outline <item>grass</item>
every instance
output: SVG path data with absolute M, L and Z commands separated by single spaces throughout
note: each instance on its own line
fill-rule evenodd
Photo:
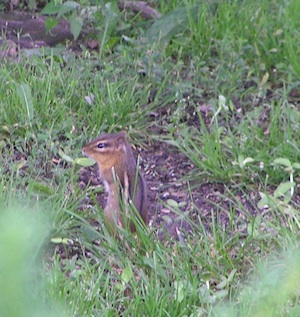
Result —
M 157 0 L 157 7 L 165 16 L 151 26 L 140 18 L 131 19 L 131 14 L 120 16 L 127 25 L 125 33 L 133 42 L 119 41 L 112 50 L 104 47 L 100 57 L 96 54 L 75 57 L 64 48 L 42 51 L 40 56 L 20 57 L 18 62 L 3 61 L 0 70 L 2 81 L 0 88 L 0 159 L 1 251 L 0 270 L 7 273 L 0 284 L 0 307 L 9 317 L 39 314 L 53 316 L 297 316 L 299 309 L 299 200 L 297 196 L 299 151 L 299 50 L 300 28 L 298 19 L 299 1 L 231 1 L 174 1 L 168 4 Z M 95 220 L 102 224 L 102 209 L 97 205 L 81 208 L 81 202 L 87 193 L 93 198 L 93 188 L 79 189 L 77 181 L 79 169 L 73 160 L 81 156 L 82 145 L 103 131 L 111 132 L 126 129 L 135 144 L 151 147 L 152 140 L 169 143 L 188 157 L 195 169 L 184 177 L 189 184 L 191 205 L 187 219 L 193 230 L 186 241 L 158 242 L 151 228 L 138 232 L 139 240 L 126 232 L 120 232 L 122 239 L 116 241 L 103 226 L 96 228 L 92 225 Z M 219 202 L 210 201 L 210 209 L 206 211 L 193 200 L 202 184 L 224 184 Z M 289 159 L 292 169 L 275 161 L 281 158 Z M 117 27 L 110 36 L 119 37 L 121 31 Z M 175 212 L 182 216 L 179 206 L 173 206 Z M 171 24 L 176 16 L 182 23 Z M 295 190 L 291 198 L 291 187 Z

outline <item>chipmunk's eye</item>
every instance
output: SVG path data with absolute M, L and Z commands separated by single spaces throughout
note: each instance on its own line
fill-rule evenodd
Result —
M 97 146 L 99 149 L 105 148 L 106 147 L 106 143 L 98 143 Z

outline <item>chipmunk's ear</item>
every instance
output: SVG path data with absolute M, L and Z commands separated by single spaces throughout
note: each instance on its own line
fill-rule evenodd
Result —
M 119 150 L 123 145 L 125 148 L 126 133 L 125 131 L 121 131 L 119 134 L 119 135 L 116 141 L 116 145 Z
M 126 137 L 126 132 L 127 131 L 123 130 L 119 133 L 119 135 L 124 137 L 125 139 Z

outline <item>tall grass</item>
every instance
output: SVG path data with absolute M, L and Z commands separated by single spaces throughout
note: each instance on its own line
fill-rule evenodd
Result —
M 145 23 L 126 14 L 116 32 L 131 40 L 121 41 L 108 52 L 75 57 L 64 49 L 45 50 L 38 56 L 20 56 L 19 61 L 1 62 L 0 75 L 3 80 L 0 86 L 0 224 L 1 274 L 0 289 L 0 310 L 6 316 L 46 315 L 105 316 L 297 316 L 299 309 L 297 289 L 299 277 L 299 200 L 297 196 L 299 149 L 299 61 L 299 1 L 207 1 L 156 1 L 157 8 L 165 15 L 158 21 Z M 190 188 L 187 215 L 173 207 L 174 211 L 187 221 L 192 229 L 185 240 L 159 241 L 156 237 L 156 225 L 138 231 L 137 237 L 121 230 L 118 240 L 112 237 L 103 225 L 102 210 L 97 204 L 83 205 L 87 194 L 96 203 L 92 188 L 80 189 L 77 183 L 78 167 L 74 165 L 74 159 L 80 156 L 82 144 L 103 131 L 111 132 L 126 129 L 136 144 L 148 145 L 151 152 L 153 139 L 174 145 L 189 158 L 195 169 L 184 177 Z M 224 192 L 201 193 L 199 185 L 222 184 Z M 287 198 L 286 193 L 278 194 L 281 185 L 294 187 L 294 194 Z M 285 158 L 291 163 L 292 169 L 276 164 L 275 159 Z M 149 168 L 156 170 L 155 151 Z M 203 206 L 194 199 L 195 194 L 203 200 Z

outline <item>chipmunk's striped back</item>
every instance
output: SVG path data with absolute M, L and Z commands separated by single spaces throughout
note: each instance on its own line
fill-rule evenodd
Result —
M 132 208 L 132 202 L 139 213 L 143 221 L 147 226 L 148 220 L 148 204 L 146 183 L 138 168 L 131 146 L 127 140 L 125 131 L 122 132 L 113 134 L 105 134 L 93 140 L 83 147 L 83 153 L 97 162 L 99 169 L 100 177 L 104 184 L 108 194 L 108 198 L 106 206 L 104 210 L 105 217 L 109 225 L 120 225 L 123 227 L 127 224 L 122 213 L 124 211 L 127 219 Z M 131 232 L 135 231 L 135 227 L 132 221 L 129 225 Z

